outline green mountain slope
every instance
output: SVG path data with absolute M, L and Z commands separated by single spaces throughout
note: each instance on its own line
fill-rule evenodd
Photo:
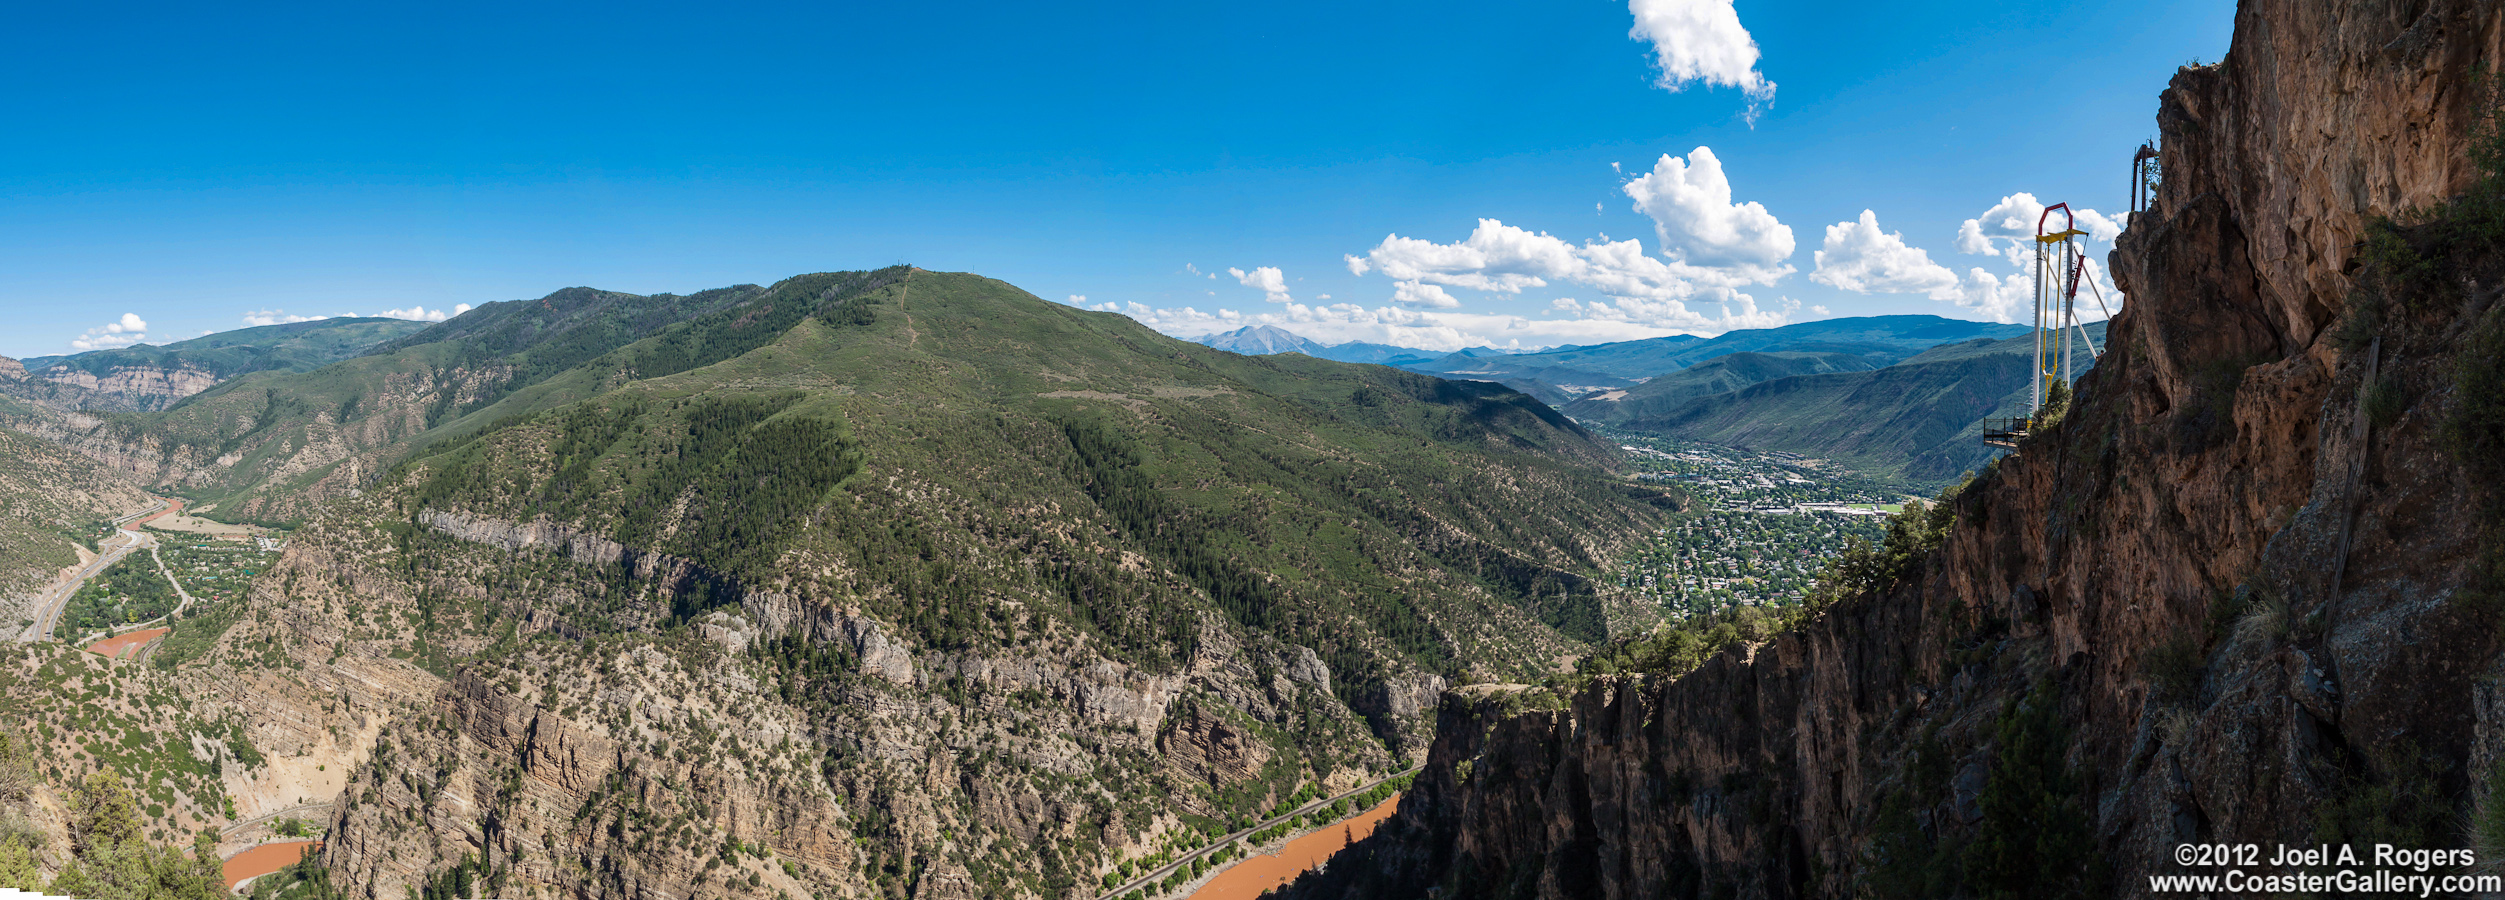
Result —
M 870 607 L 944 645 L 968 639 L 959 617 L 978 615 L 981 598 L 1047 590 L 1031 574 L 1007 576 L 978 537 L 937 521 L 913 527 L 963 557 L 943 580 L 890 565 L 897 521 L 913 506 L 883 489 L 836 490 L 869 472 L 908 473 L 966 516 L 1014 531 L 1042 528 L 1014 511 L 1046 508 L 1100 520 L 1110 536 L 1160 566 L 1243 626 L 1317 646 L 1336 669 L 1377 670 L 1382 652 L 1445 675 L 1497 658 L 1523 666 L 1550 642 L 1492 639 L 1456 627 L 1512 608 L 1575 640 L 1596 640 L 1604 628 L 1592 589 L 1575 574 L 1600 562 L 1598 540 L 1640 526 L 1647 497 L 1576 467 L 1614 464 L 1615 452 L 1548 408 L 1508 390 L 1295 356 L 1248 358 L 1164 338 L 1121 316 L 1073 311 L 976 276 L 925 273 L 865 292 L 840 293 L 810 310 L 780 299 L 634 343 L 499 404 L 513 407 L 503 422 L 437 445 L 409 465 L 408 516 L 443 509 L 516 521 L 541 517 L 642 551 L 684 558 L 744 585 L 785 583 L 787 557 L 847 559 L 868 578 L 823 590 L 890 599 Z M 767 297 L 823 297 L 833 276 L 805 276 L 777 286 Z M 638 374 L 560 408 L 524 413 L 593 389 L 583 372 Z M 740 339 L 739 328 L 805 313 L 769 343 Z M 1136 622 L 1106 626 L 1149 654 L 1160 640 Z M 1081 618 L 1115 624 L 1130 611 L 1086 608 Z M 1455 589 L 1484 600 L 1470 609 L 1442 607 Z
M 1733 392 L 1758 383 L 1789 376 L 1841 372 L 1865 371 L 1879 367 L 1860 354 L 1840 352 L 1808 352 L 1786 351 L 1767 353 L 1745 351 L 1722 356 L 1621 391 L 1593 396 L 1562 407 L 1565 413 L 1579 419 L 1616 424 L 1631 418 L 1651 416 L 1676 404 L 1704 396 Z

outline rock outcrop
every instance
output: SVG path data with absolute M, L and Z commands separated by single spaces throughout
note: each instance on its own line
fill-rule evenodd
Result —
M 2148 875 L 2187 873 L 2169 852 L 2179 841 L 2279 844 L 2378 839 L 2437 849 L 2470 846 L 2465 830 L 2505 749 L 2496 614 L 2477 573 L 2483 498 L 2442 433 L 2463 398 L 2452 387 L 2470 335 L 2497 302 L 2495 271 L 2460 272 L 2364 308 L 2353 263 L 2378 218 L 2437 208 L 2480 178 L 2467 151 L 2487 103 L 2472 77 L 2505 59 L 2505 3 L 2450 0 L 2410 4 L 2274 0 L 2240 5 L 2233 48 L 2222 64 L 2181 70 L 2161 101 L 2163 188 L 2119 241 L 2112 268 L 2131 300 L 2067 419 L 1980 478 L 1955 500 L 1956 524 L 1916 577 L 1837 606 L 1771 643 L 1731 649 L 1682 677 L 1602 677 L 1550 709 L 1511 693 L 1446 694 L 1428 764 L 1394 820 L 1291 893 L 1297 897 L 1783 897 L 1978 893 L 2022 864 L 2036 866 L 2029 891 L 2136 894 Z M 1995 841 L 2068 827 L 2077 859 L 1993 857 Z M 2005 812 L 2026 789 L 2035 813 Z
M 93 373 L 65 365 L 56 366 L 27 373 L 29 377 L 77 389 L 83 402 L 79 408 L 116 411 L 140 411 L 164 409 L 185 398 L 209 389 L 224 379 L 208 370 L 186 365 L 118 367 L 101 373 Z

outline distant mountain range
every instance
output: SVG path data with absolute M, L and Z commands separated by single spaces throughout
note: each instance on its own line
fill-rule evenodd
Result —
M 1993 452 L 1979 441 L 1981 419 L 2023 414 L 2030 398 L 2026 357 L 2033 346 L 2028 327 L 1912 315 L 1836 319 L 1765 329 L 1733 331 L 1711 339 L 1681 336 L 1513 353 L 1482 348 L 1402 362 L 1380 345 L 1321 345 L 1274 326 L 1255 326 L 1201 339 L 1210 346 L 1255 355 L 1292 352 L 1345 360 L 1359 346 L 1395 360 L 1384 364 L 1450 379 L 1499 382 L 1545 402 L 1581 421 L 1680 439 L 1834 459 L 1861 470 L 1928 484 L 1950 480 L 1988 460 Z M 2101 345 L 2104 327 L 2100 322 L 2086 330 Z
M 1987 462 L 1996 452 L 1980 442 L 1983 419 L 2025 414 L 2033 397 L 2027 373 L 2034 340 L 2023 334 L 2000 340 L 1983 338 L 1936 346 L 1890 366 L 1854 368 L 1856 357 L 1810 353 L 1734 353 L 1628 390 L 1591 395 L 1562 407 L 1570 417 L 1650 434 L 1751 449 L 1785 451 L 1842 462 L 1860 470 L 1926 484 L 1947 482 Z M 2106 325 L 2100 322 L 2084 328 L 2091 340 L 2103 347 Z M 2083 374 L 2091 363 L 2082 357 L 2074 374 Z
M 1390 345 L 1359 342 L 1328 345 L 1313 341 L 1276 326 L 1255 325 L 1201 337 L 1195 342 L 1217 349 L 1247 355 L 1270 355 L 1282 353 L 1297 353 L 1334 361 L 1386 365 L 1401 367 L 1433 360 L 1441 354 Z
M 1765 329 L 1735 330 L 1710 339 L 1685 335 L 1587 346 L 1566 347 L 1500 357 L 1446 357 L 1412 369 L 1431 373 L 1500 381 L 1518 377 L 1536 377 L 1558 384 L 1609 386 L 1629 385 L 1737 352 L 1806 352 L 1856 354 L 1878 365 L 1892 364 L 1936 345 L 1980 338 L 2003 338 L 2025 333 L 2023 326 L 1956 320 L 1924 315 L 1832 319 Z
M 1845 366 L 1842 357 L 1858 357 L 1870 368 L 1890 365 L 1937 345 L 1981 338 L 2003 338 L 2025 333 L 2025 326 L 1965 321 L 1925 315 L 1840 318 L 1765 329 L 1736 330 L 1710 339 L 1684 335 L 1583 346 L 1565 346 L 1523 353 L 1482 347 L 1438 354 L 1365 342 L 1325 346 L 1276 326 L 1258 325 L 1203 337 L 1198 343 L 1251 356 L 1293 352 L 1341 361 L 1383 364 L 1453 379 L 1500 382 L 1559 408 L 1585 395 L 1633 387 L 1653 378 L 1740 352 L 1818 354 L 1830 370 Z
M 147 344 L 61 356 L 31 357 L 18 365 L 0 364 L 0 393 L 65 411 L 146 411 L 163 409 L 225 381 L 256 372 L 305 372 L 363 354 L 371 348 L 427 329 L 429 324 L 383 317 L 338 318 L 237 329 L 158 346 Z

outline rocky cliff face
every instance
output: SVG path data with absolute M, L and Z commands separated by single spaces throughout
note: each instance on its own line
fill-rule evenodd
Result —
M 76 408 L 103 411 L 143 411 L 164 409 L 185 398 L 214 386 L 222 380 L 216 373 L 192 366 L 175 365 L 171 366 L 138 366 L 115 368 L 99 374 L 63 366 L 27 373 L 29 377 L 75 389 L 83 402 Z
M 2484 496 L 2445 426 L 2481 400 L 2455 388 L 2498 304 L 2493 250 L 2471 248 L 2403 277 L 2373 274 L 2433 245 L 2422 231 L 2375 229 L 2377 216 L 2416 221 L 2479 178 L 2467 152 L 2484 107 L 2471 76 L 2504 58 L 2505 6 L 2494 2 L 2246 2 L 2224 62 L 2180 72 L 2160 103 L 2165 181 L 2152 211 L 2134 218 L 2111 262 L 2131 301 L 2067 418 L 1957 498 L 1957 524 L 1915 578 L 1837 606 L 1771 643 L 1731 649 L 1684 677 L 1604 677 L 1560 702 L 1525 693 L 1446 694 L 1427 768 L 1395 819 L 1294 896 L 1784 897 L 2138 893 L 2146 875 L 2183 873 L 2169 853 L 2176 842 L 2384 841 L 2435 848 L 2465 847 L 2505 741 L 2495 605 L 2478 573 Z
M 57 410 L 88 408 L 58 393 L 84 389 L 35 377 L 16 383 L 17 393 L 50 392 L 30 398 L 53 408 L 0 417 L 0 424 L 65 446 L 113 468 L 139 484 L 210 498 L 226 520 L 284 522 L 307 516 L 324 502 L 354 491 L 372 476 L 375 460 L 395 458 L 443 409 L 475 402 L 510 376 L 509 367 L 483 366 L 474 368 L 430 367 L 371 373 L 371 389 L 339 397 L 336 384 L 316 391 L 276 382 L 241 383 L 151 421 Z
M 319 800 L 334 798 L 327 865 L 357 897 L 395 898 L 468 864 L 505 896 L 979 897 L 1073 895 L 1116 860 L 1183 839 L 1188 815 L 1219 815 L 1213 791 L 1288 791 L 1300 776 L 1348 787 L 1395 764 L 1360 716 L 1333 696 L 1330 671 L 1307 647 L 1247 644 L 1226 622 L 1206 618 L 1189 658 L 1173 671 L 1148 671 L 1103 655 L 1091 637 L 1054 624 L 1015 651 L 916 646 L 859 610 L 773 591 L 742 589 L 736 601 L 671 629 L 668 598 L 647 592 L 602 610 L 613 631 L 584 632 L 578 612 L 612 585 L 567 576 L 570 566 L 624 566 L 638 585 L 706 577 L 684 560 L 643 553 L 561 525 L 426 509 L 414 535 L 398 536 L 357 499 L 306 530 L 197 675 L 222 709 L 239 713 L 270 765 L 229 779 L 228 791 L 254 806 L 251 779 L 330 764 Z M 1378 690 L 1387 709 L 1415 714 L 1432 681 Z M 531 643 L 519 636 L 555 631 L 578 640 Z

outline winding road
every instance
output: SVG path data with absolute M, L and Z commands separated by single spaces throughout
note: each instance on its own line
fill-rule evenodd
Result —
M 1227 846 L 1251 834 L 1314 810 L 1360 794 L 1393 779 L 1418 772 L 1424 767 L 1420 765 L 1389 774 L 1341 793 L 1315 800 L 1281 815 L 1254 824 L 1236 832 L 1225 835 L 1201 847 L 1180 856 L 1166 865 L 1123 883 L 1100 895 L 1099 900 L 1112 900 L 1130 891 L 1144 889 L 1194 860 Z
M 222 837 L 230 836 L 238 832 L 280 817 L 303 818 L 311 819 L 318 824 L 326 824 L 334 807 L 334 801 L 320 801 L 288 807 L 231 823 L 220 829 Z M 308 815 L 315 812 L 323 814 L 318 816 Z M 298 838 L 285 838 L 292 841 Z
M 157 498 L 157 504 L 149 509 L 127 515 L 113 520 L 118 534 L 99 545 L 103 552 L 94 560 L 79 569 L 73 578 L 55 584 L 37 595 L 37 613 L 33 624 L 20 633 L 18 640 L 39 641 L 48 639 L 68 601 L 88 580 L 136 550 L 147 547 L 153 555 L 158 544 L 155 538 L 134 529 L 163 516 L 179 514 L 183 504 L 180 500 Z M 173 583 L 188 605 L 190 597 L 168 573 L 168 581 Z M 156 562 L 161 573 L 166 571 L 159 556 Z

